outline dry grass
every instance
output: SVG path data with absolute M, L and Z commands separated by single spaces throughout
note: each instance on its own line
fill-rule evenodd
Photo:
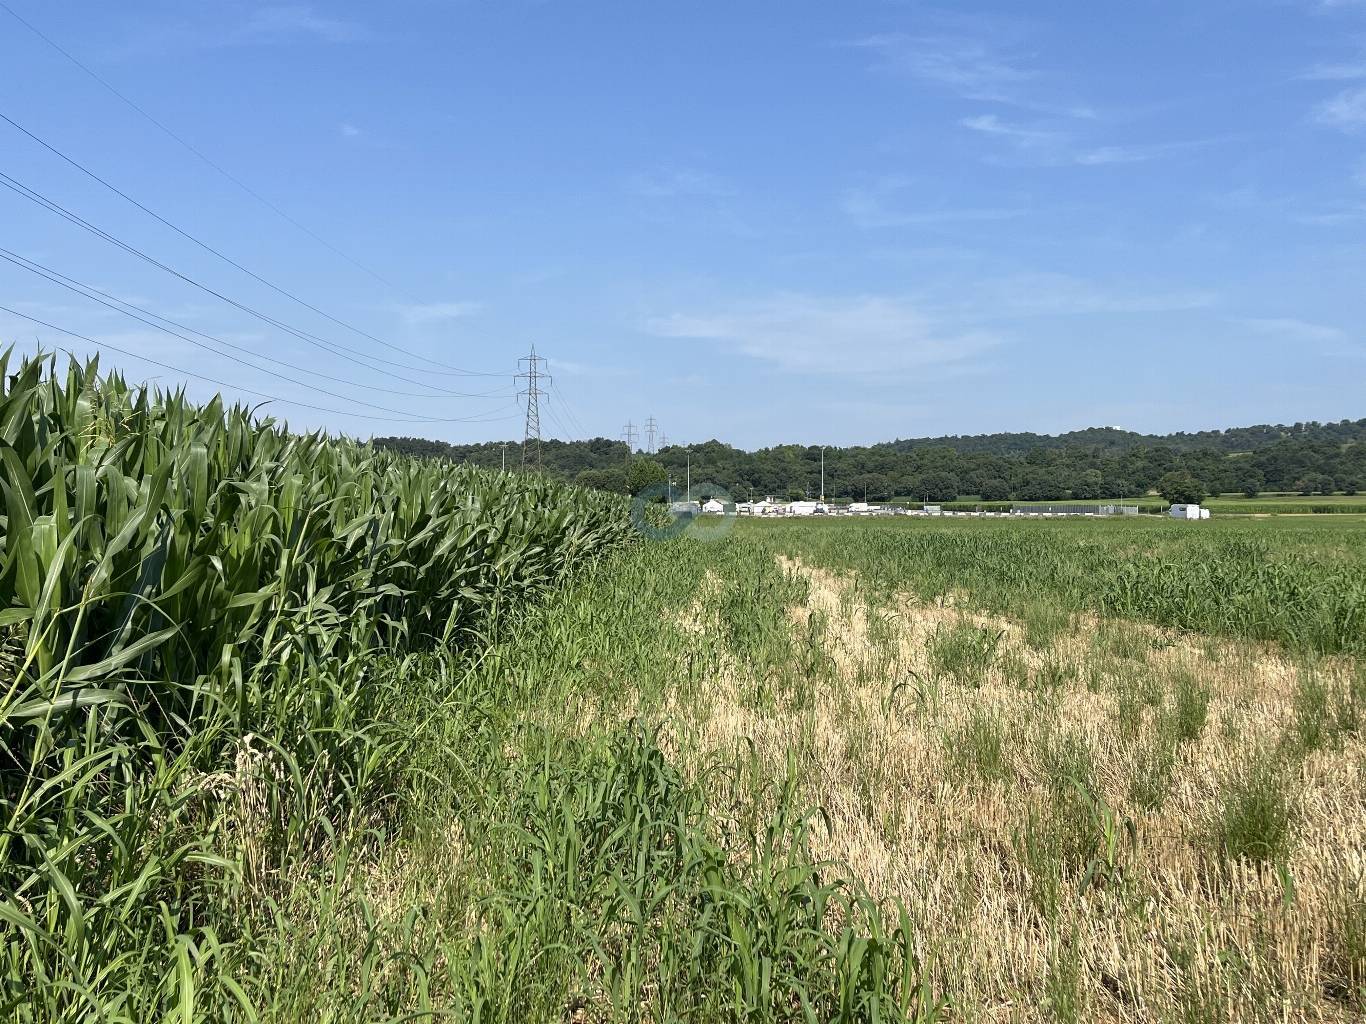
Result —
M 913 916 L 924 953 L 963 1017 L 994 1020 L 1104 1019 L 1141 1020 L 1359 1020 L 1351 979 L 1362 977 L 1352 904 L 1366 897 L 1366 744 L 1358 734 L 1300 757 L 1284 752 L 1304 668 L 1266 648 L 1173 635 L 1143 626 L 1074 616 L 1059 623 L 1020 623 L 972 612 L 961 598 L 930 606 L 897 594 L 860 594 L 858 580 L 782 558 L 780 568 L 806 576 L 809 599 L 789 612 L 795 638 L 824 650 L 802 699 L 757 700 L 741 662 L 723 656 L 701 692 L 664 711 L 678 721 L 679 747 L 702 761 L 738 751 L 756 777 L 777 777 L 792 760 L 807 799 L 827 812 L 832 829 L 818 832 L 817 854 L 845 863 L 879 900 L 903 902 Z M 699 643 L 717 642 L 703 601 L 688 614 L 686 627 Z M 1270 766 L 1260 788 L 1238 804 L 1236 797 L 1257 757 Z M 1283 836 L 1284 847 L 1257 859 L 1259 829 Z M 1232 842 L 1252 834 L 1254 856 L 1236 856 Z M 1324 661 L 1313 669 L 1332 678 L 1350 666 Z M 1271 820 L 1284 811 L 1283 835 Z

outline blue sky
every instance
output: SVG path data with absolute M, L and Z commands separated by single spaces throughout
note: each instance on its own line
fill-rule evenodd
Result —
M 0 190 L 0 247 L 220 339 L 348 383 L 301 377 L 343 397 L 322 396 L 151 330 L 8 264 L 0 264 L 0 304 L 112 346 L 330 412 L 273 404 L 294 426 L 471 440 L 521 436 L 510 376 L 531 344 L 550 359 L 555 388 L 542 423 L 554 436 L 611 435 L 654 415 L 671 441 L 862 443 L 904 436 L 1117 425 L 1149 432 L 1366 415 L 1366 3 L 1350 0 L 933 5 L 908 2 L 434 2 L 278 4 L 6 1 L 15 11 L 204 154 L 394 288 L 326 248 L 221 177 L 0 10 L 0 111 L 183 229 L 334 317 L 419 356 L 500 376 L 458 377 L 333 324 L 225 265 L 0 122 L 0 170 L 198 281 L 317 337 L 423 368 L 389 377 L 286 335 L 94 238 L 7 190 Z M 0 312 L 0 336 L 22 348 L 95 347 Z M 177 373 L 106 351 L 130 377 L 176 383 Z M 360 412 L 429 419 L 416 425 L 358 418 Z M 431 396 L 431 385 L 482 397 Z

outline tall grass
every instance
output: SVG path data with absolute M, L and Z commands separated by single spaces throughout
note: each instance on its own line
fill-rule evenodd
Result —
M 1299 652 L 1359 654 L 1366 651 L 1366 548 L 1352 526 L 1247 521 L 1214 523 L 1196 529 L 1173 521 L 1058 522 L 865 520 L 794 524 L 757 520 L 740 524 L 747 535 L 826 567 L 857 572 L 872 590 L 906 590 L 928 600 L 967 591 L 975 605 L 1024 620 L 1035 633 L 1048 630 L 1035 606 L 1045 602 L 1070 611 L 1088 611 L 1114 618 L 1138 620 L 1220 636 L 1272 641 Z

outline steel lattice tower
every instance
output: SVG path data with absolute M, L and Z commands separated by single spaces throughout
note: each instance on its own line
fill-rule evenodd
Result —
M 522 458 L 522 465 L 524 473 L 530 465 L 537 469 L 541 467 L 541 431 L 539 413 L 540 398 L 549 396 L 543 387 L 552 381 L 545 369 L 547 361 L 542 357 L 537 356 L 533 345 L 529 356 L 519 358 L 519 366 L 525 364 L 526 368 L 517 374 L 515 379 L 520 388 L 517 396 L 526 398 L 526 414 Z

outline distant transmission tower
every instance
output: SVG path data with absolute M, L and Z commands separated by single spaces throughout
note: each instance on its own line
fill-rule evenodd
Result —
M 663 434 L 660 435 L 659 445 L 660 451 L 669 447 L 667 435 Z
M 626 459 L 629 462 L 634 452 L 637 438 L 636 428 L 633 422 L 628 421 L 623 430 L 623 438 L 627 446 Z
M 652 416 L 647 418 L 645 426 L 645 431 L 647 440 L 646 445 L 646 451 L 651 454 L 655 454 L 655 437 L 658 426 L 656 419 Z
M 550 376 L 545 372 L 546 360 L 536 355 L 533 344 L 529 357 L 519 358 L 519 366 L 525 363 L 526 369 L 518 373 L 515 379 L 519 386 L 518 397 L 526 397 L 526 413 L 524 439 L 522 450 L 522 465 L 524 473 L 532 464 L 538 470 L 541 465 L 541 433 L 539 413 L 540 398 L 549 396 L 545 389 L 551 382 Z

